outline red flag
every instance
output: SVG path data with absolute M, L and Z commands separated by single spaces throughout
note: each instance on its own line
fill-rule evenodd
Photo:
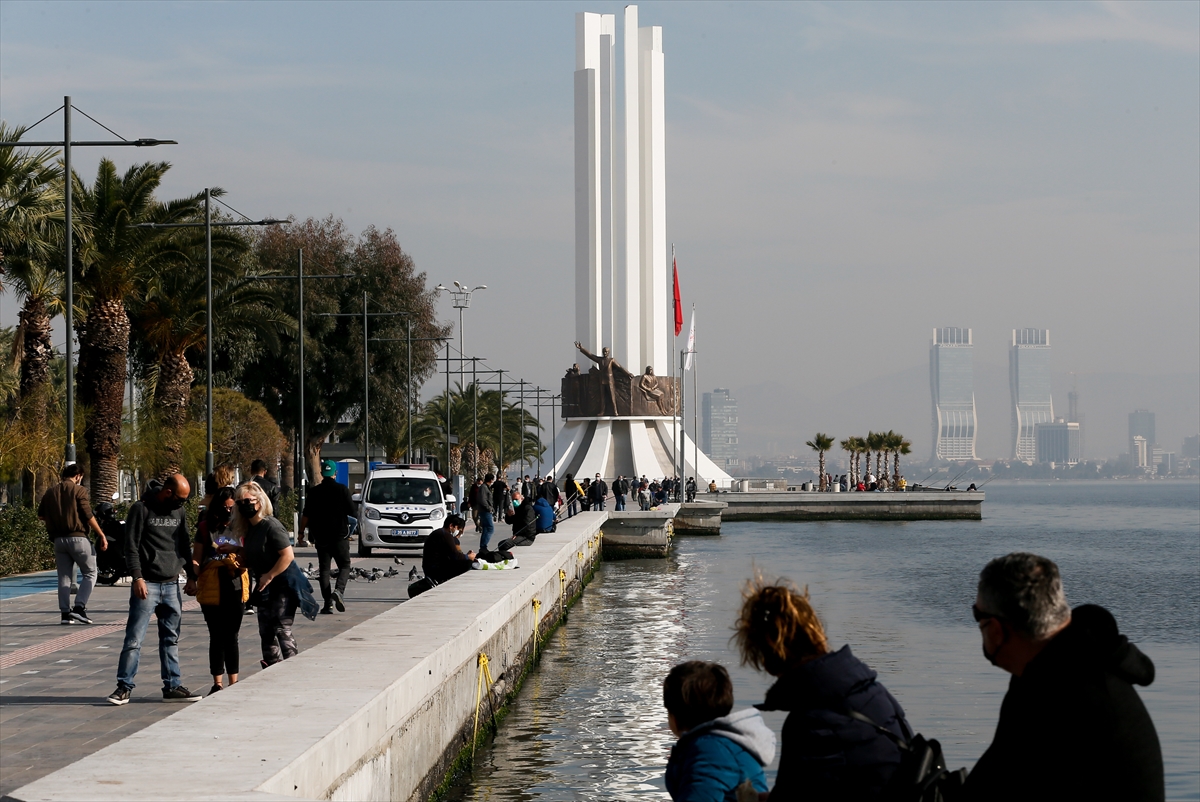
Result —
M 680 334 L 684 320 L 682 307 L 676 260 L 673 252 L 672 258 L 673 266 L 673 287 L 674 309 L 674 329 L 676 338 Z

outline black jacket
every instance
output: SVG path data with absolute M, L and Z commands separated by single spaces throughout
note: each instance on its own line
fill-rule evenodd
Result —
M 513 537 L 518 539 L 522 537 L 532 539 L 537 535 L 537 516 L 534 507 L 534 503 L 531 499 L 525 498 L 515 511 L 512 526 Z
M 878 799 L 882 789 L 900 762 L 901 754 L 894 742 L 846 714 L 847 708 L 861 713 L 905 739 L 912 736 L 900 705 L 876 679 L 877 674 L 853 655 L 848 645 L 839 650 L 817 658 L 789 670 L 770 688 L 760 709 L 789 711 L 783 727 L 779 769 L 770 800 L 791 800 L 800 799 L 852 801 Z
M 544 482 L 539 490 L 539 496 L 546 499 L 553 505 L 557 503 L 559 499 L 559 489 L 555 483 L 551 482 Z
M 156 480 L 151 482 L 141 500 L 131 506 L 127 515 L 124 560 L 133 579 L 143 579 L 149 582 L 165 582 L 177 579 L 182 570 L 194 579 L 194 572 L 191 556 L 191 539 L 188 535 L 184 510 L 160 508 L 154 498 L 162 489 L 162 484 Z
M 1164 777 L 1161 750 L 1156 730 L 1133 684 L 1149 686 L 1155 674 L 1153 662 L 1119 632 L 1114 618 L 1107 610 L 1091 604 L 1074 609 L 1071 624 L 1054 638 L 1028 665 L 1021 677 L 1013 676 L 1002 706 L 993 742 L 968 777 L 963 799 L 976 800 L 1050 800 L 1071 799 L 1140 801 L 1164 799 Z
M 470 570 L 471 562 L 459 547 L 458 539 L 442 527 L 428 535 L 423 547 L 422 567 L 424 575 L 439 583 L 445 582 Z
M 588 499 L 594 503 L 602 502 L 608 495 L 608 487 L 606 483 L 602 480 L 594 480 L 588 489 L 587 493 Z
M 253 477 L 253 481 L 259 485 L 267 495 L 272 505 L 273 509 L 277 508 L 280 495 L 280 487 L 276 482 L 264 475 Z M 273 513 L 273 518 L 278 516 Z
M 349 529 L 348 517 L 354 517 L 355 508 L 349 488 L 330 477 L 326 477 L 317 485 L 309 485 L 304 514 L 308 521 L 308 532 L 315 541 L 325 543 L 348 537 Z

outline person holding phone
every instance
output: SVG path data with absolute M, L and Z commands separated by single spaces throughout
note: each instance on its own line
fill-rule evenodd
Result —
M 230 685 L 237 683 L 240 666 L 238 638 L 244 612 L 244 606 L 249 596 L 249 575 L 243 563 L 241 541 L 231 526 L 235 505 L 233 488 L 223 487 L 216 491 L 203 517 L 199 522 L 193 550 L 193 561 L 197 574 L 197 598 L 210 634 L 209 661 L 213 684 L 209 695 L 223 689 L 223 678 L 227 673 Z

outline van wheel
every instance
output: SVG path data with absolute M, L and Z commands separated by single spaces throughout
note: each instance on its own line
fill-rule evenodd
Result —
M 363 557 L 372 557 L 372 549 L 364 546 L 361 537 L 359 540 L 357 552 L 358 556 Z

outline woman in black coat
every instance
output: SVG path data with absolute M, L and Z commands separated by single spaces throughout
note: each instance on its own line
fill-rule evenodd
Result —
M 876 673 L 855 657 L 847 645 L 831 653 L 820 621 L 810 603 L 806 589 L 803 595 L 785 583 L 767 584 L 760 577 L 747 586 L 736 635 L 743 662 L 778 677 L 759 709 L 788 711 L 783 729 L 779 769 L 770 800 L 816 799 L 877 800 L 902 758 L 897 744 L 868 725 L 847 715 L 853 709 L 906 740 L 912 737 L 901 706 L 877 680 Z

